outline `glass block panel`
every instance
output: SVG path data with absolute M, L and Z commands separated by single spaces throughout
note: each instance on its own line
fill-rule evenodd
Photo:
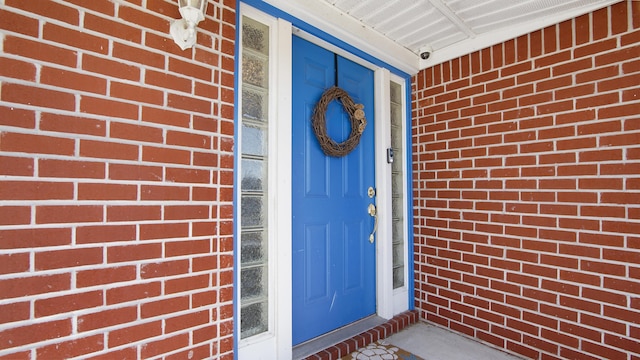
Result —
M 399 266 L 404 265 L 404 248 L 402 243 L 394 243 L 392 247 L 393 249 L 393 263 L 398 265 Z
M 267 130 L 259 125 L 243 122 L 242 131 L 242 153 L 246 155 L 261 156 L 266 156 L 267 149 L 266 148 L 266 142 Z
M 268 325 L 268 316 L 267 301 L 256 303 L 244 306 L 241 307 L 241 338 L 245 338 L 267 331 Z
M 393 240 L 396 242 L 401 242 L 402 238 L 404 234 L 403 222 L 402 218 L 394 218 L 392 221 Z
M 247 86 L 244 86 L 242 93 L 242 118 L 260 121 L 265 121 L 268 115 L 268 95 L 267 91 Z
M 394 150 L 395 157 L 392 167 L 392 215 L 393 219 L 392 224 L 393 274 L 393 289 L 404 286 L 404 251 L 405 243 L 403 227 L 404 227 L 404 180 L 403 155 L 404 151 L 403 144 L 403 113 L 402 111 L 404 104 L 401 84 L 391 82 L 390 89 L 391 144 Z
M 402 147 L 402 143 L 403 135 L 401 131 L 393 131 L 395 130 L 392 126 L 391 137 L 391 144 L 394 150 L 394 157 L 396 157 L 396 160 L 398 155 L 403 155 L 399 153 L 397 154 L 396 154 L 401 148 Z M 396 162 L 394 159 L 394 163 Z
M 398 268 L 394 268 L 393 271 L 393 289 L 398 288 L 404 286 L 404 267 L 400 267 Z
M 399 198 L 393 197 L 392 200 L 392 217 L 398 219 L 402 219 L 403 217 L 403 202 L 404 204 L 403 198 Z
M 241 233 L 241 264 L 261 263 L 265 263 L 267 259 L 267 254 L 266 233 L 263 231 L 247 231 Z
M 241 156 L 240 191 L 240 224 L 241 228 L 240 245 L 240 337 L 244 339 L 268 331 L 269 303 L 268 295 L 269 291 L 268 274 L 269 267 L 267 213 L 268 154 L 269 90 L 269 45 L 270 27 L 245 16 L 242 20 L 241 64 L 242 68 L 241 121 L 242 131 L 239 149 Z
M 243 195 L 241 199 L 241 221 L 242 227 L 260 227 L 265 225 L 266 216 L 265 201 L 263 197 L 258 195 L 254 196 Z
M 402 174 L 394 173 L 392 176 L 392 194 L 395 196 L 402 197 L 403 195 L 403 179 L 401 175 Z
M 269 29 L 267 26 L 247 17 L 243 17 L 242 38 L 243 36 L 242 44 L 245 49 L 250 49 L 267 55 L 269 47 Z
M 267 59 L 265 59 L 245 53 L 243 54 L 242 65 L 243 69 L 242 70 L 243 82 L 247 83 L 264 88 L 268 87 L 268 63 Z
M 395 126 L 400 126 L 400 124 L 402 120 L 402 108 L 400 104 L 391 104 L 391 115 L 390 113 L 391 123 Z
M 402 94 L 402 89 L 401 85 L 393 82 L 391 82 L 390 85 L 390 96 L 391 102 L 398 104 L 399 104 L 403 103 Z
M 242 163 L 241 186 L 243 191 L 262 191 L 266 190 L 266 184 L 265 182 L 267 178 L 266 162 L 262 160 L 253 160 L 243 159 Z
M 258 298 L 266 295 L 267 293 L 266 289 L 267 283 L 267 273 L 266 266 L 257 266 L 244 269 L 241 270 L 241 285 L 240 289 L 241 299 L 247 299 Z

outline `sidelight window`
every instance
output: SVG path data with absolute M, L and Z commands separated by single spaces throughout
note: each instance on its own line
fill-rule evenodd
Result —
M 392 81 L 390 84 L 390 109 L 391 131 L 391 144 L 394 155 L 394 160 L 392 164 L 392 231 L 393 287 L 395 289 L 405 286 L 405 246 L 404 195 L 404 161 L 403 157 L 404 151 L 403 145 L 404 131 L 403 123 L 404 119 L 403 114 L 403 89 L 401 85 Z
M 240 225 L 239 253 L 240 261 L 239 291 L 240 303 L 240 338 L 244 339 L 268 331 L 269 325 L 269 255 L 268 222 L 269 218 L 268 205 L 268 171 L 269 159 L 268 155 L 269 95 L 269 26 L 244 16 L 242 17 L 241 44 L 240 117 L 241 121 L 239 149 L 240 159 Z

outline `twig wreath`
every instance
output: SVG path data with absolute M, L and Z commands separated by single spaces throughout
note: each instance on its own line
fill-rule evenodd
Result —
M 315 134 L 324 153 L 329 156 L 336 157 L 341 157 L 347 155 L 358 146 L 361 136 L 365 129 L 367 123 L 365 118 L 364 105 L 360 104 L 355 104 L 346 91 L 336 86 L 334 86 L 325 91 L 316 105 L 312 117 L 312 127 Z M 348 114 L 351 122 L 351 131 L 349 136 L 345 141 L 338 143 L 329 137 L 327 133 L 326 120 L 326 113 L 328 105 L 334 100 L 339 100 Z

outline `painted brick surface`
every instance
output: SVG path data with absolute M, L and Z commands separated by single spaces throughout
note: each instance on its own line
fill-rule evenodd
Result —
M 179 17 L 176 0 L 0 0 L 0 249 L 0 358 L 50 359 L 55 358 L 233 358 L 232 307 L 233 80 L 236 1 L 229 0 L 209 1 L 206 19 L 199 26 L 197 47 L 182 52 L 169 36 L 170 19 Z
M 416 303 L 422 318 L 530 358 L 543 359 L 569 358 L 639 360 L 640 354 L 640 176 L 640 1 L 626 1 L 424 70 L 413 78 L 413 148 L 415 239 Z

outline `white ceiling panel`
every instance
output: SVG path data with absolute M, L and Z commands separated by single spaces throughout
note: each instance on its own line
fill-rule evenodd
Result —
M 434 50 L 433 56 L 439 51 L 447 53 L 446 57 L 432 56 L 431 65 L 461 55 L 460 50 L 450 51 L 454 48 L 476 50 L 495 44 L 570 18 L 574 17 L 617 2 L 617 0 L 391 0 L 311 0 L 324 1 L 368 28 L 380 33 L 399 45 L 406 48 L 418 56 L 422 50 L 429 48 Z M 431 66 L 424 61 L 420 67 Z
M 263 0 L 313 25 L 375 57 L 411 74 L 423 69 L 449 60 L 590 12 L 610 5 L 622 0 Z M 431 53 L 428 59 L 421 59 L 420 54 L 427 50 Z

